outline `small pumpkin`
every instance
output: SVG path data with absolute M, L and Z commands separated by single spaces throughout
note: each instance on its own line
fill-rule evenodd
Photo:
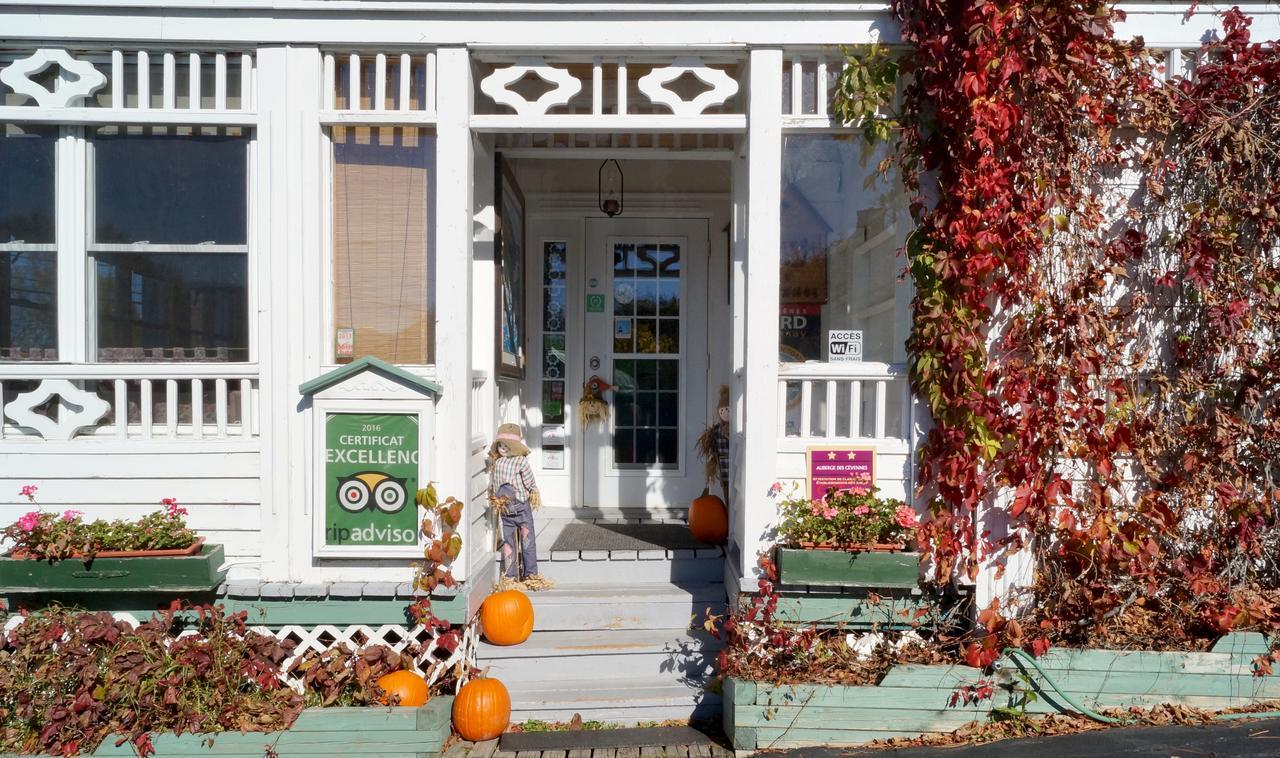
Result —
M 728 535 L 728 515 L 726 506 L 720 497 L 711 494 L 705 488 L 703 493 L 692 501 L 689 513 L 689 527 L 694 538 L 703 543 L 718 544 L 724 542 Z
M 494 739 L 506 731 L 510 721 L 511 703 L 509 694 L 505 686 L 498 679 L 473 679 L 460 688 L 454 700 L 452 711 L 454 728 L 464 740 L 476 742 Z
M 485 599 L 480 610 L 480 619 L 484 636 L 490 643 L 503 646 L 521 644 L 531 635 L 534 623 L 534 612 L 532 604 L 527 596 L 518 590 L 513 589 L 492 594 Z
M 417 707 L 426 703 L 429 698 L 428 686 L 424 678 L 415 672 L 402 670 L 385 675 L 377 680 L 377 684 L 388 696 L 380 701 L 385 705 L 393 701 L 393 698 L 398 698 L 397 704 L 401 706 Z

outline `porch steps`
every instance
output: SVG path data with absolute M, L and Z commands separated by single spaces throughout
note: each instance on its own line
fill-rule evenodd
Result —
M 720 696 L 705 689 L 713 678 L 721 644 L 700 628 L 706 610 L 721 614 L 725 606 L 724 559 L 718 547 L 693 550 L 611 551 L 557 551 L 538 561 L 541 573 L 557 583 L 553 590 L 528 593 L 535 610 L 535 631 L 522 645 L 504 647 L 480 643 L 477 663 L 505 683 L 512 697 L 513 723 L 531 719 L 566 722 L 578 714 L 583 719 L 626 725 L 676 719 L 705 719 L 717 716 L 721 708 Z M 539 548 L 543 548 L 544 531 L 539 530 Z

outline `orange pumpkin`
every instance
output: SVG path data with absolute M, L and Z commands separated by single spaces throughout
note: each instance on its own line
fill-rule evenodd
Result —
M 429 697 L 428 686 L 424 678 L 417 673 L 405 670 L 401 670 L 386 675 L 378 679 L 377 684 L 388 696 L 381 701 L 385 705 L 392 701 L 392 696 L 398 697 L 398 705 L 403 706 L 417 707 L 426 703 Z
M 510 722 L 511 708 L 510 696 L 505 686 L 497 679 L 473 679 L 461 687 L 454 700 L 452 714 L 455 729 L 464 740 L 476 742 L 497 738 L 506 730 Z
M 703 543 L 718 544 L 724 542 L 728 534 L 728 516 L 727 509 L 721 498 L 704 489 L 702 495 L 693 500 L 689 513 L 689 527 L 694 538 Z
M 523 593 L 514 589 L 495 593 L 486 598 L 480 609 L 480 619 L 484 636 L 490 643 L 503 646 L 520 644 L 530 636 L 534 623 L 534 610 L 529 598 Z

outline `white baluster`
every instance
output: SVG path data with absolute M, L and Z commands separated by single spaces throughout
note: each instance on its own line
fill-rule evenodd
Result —
M 882 440 L 885 436 L 885 423 L 887 399 L 887 382 L 884 380 L 877 380 L 876 388 L 875 426 L 874 437 Z
M 124 56 L 121 50 L 113 50 L 111 54 L 111 76 L 112 108 L 121 109 L 126 107 L 125 91 Z
M 333 54 L 325 54 L 323 58 L 323 83 L 322 108 L 326 110 L 336 110 L 336 62 Z
M 797 116 L 803 114 L 803 92 L 802 88 L 803 82 L 803 72 L 802 63 L 799 58 L 794 58 L 791 63 L 791 114 Z
M 215 407 L 216 413 L 217 435 L 220 439 L 227 437 L 228 416 L 228 385 L 226 379 L 220 378 L 215 381 Z
M 408 111 L 411 99 L 412 61 L 410 54 L 402 54 L 399 59 L 398 102 L 398 110 L 403 111 Z
M 197 110 L 202 108 L 202 63 L 199 53 L 190 53 L 188 57 L 188 69 L 189 109 Z
M 812 380 L 806 379 L 801 381 L 800 436 L 804 438 L 810 438 L 812 430 L 812 388 L 813 384 Z
M 861 419 L 862 401 L 862 380 L 855 379 L 850 381 L 850 432 L 849 436 L 856 438 L 862 436 L 862 423 Z
M 143 109 L 150 109 L 150 84 L 149 55 L 147 51 L 138 51 L 136 56 L 137 68 L 136 72 L 137 76 L 138 108 Z
M 117 438 L 127 438 L 128 411 L 127 394 L 127 385 L 125 380 L 117 378 L 114 382 L 114 414 Z
M 375 66 L 374 95 L 373 110 L 378 111 L 385 111 L 386 87 L 386 70 L 387 62 L 385 53 L 378 53 L 375 57 Z
M 248 54 L 242 54 L 240 61 L 240 110 L 249 110 L 254 107 L 255 96 L 252 79 L 253 69 L 252 57 Z
M 435 52 L 430 52 L 426 54 L 425 75 L 425 89 L 426 95 L 423 110 L 429 113 L 434 113 L 436 109 L 437 89 L 437 57 Z
M 169 438 L 173 439 L 177 437 L 178 423 L 178 385 L 176 380 L 169 378 L 166 382 L 166 425 Z
M 204 434 L 203 383 L 201 379 L 196 378 L 191 380 L 191 419 L 192 435 L 197 439 L 203 438 Z
M 253 392 L 252 380 L 248 379 L 240 379 L 240 414 L 241 432 L 242 436 L 247 438 L 253 436 L 252 409 L 251 400 Z
M 788 384 L 785 379 L 780 379 L 778 383 L 778 399 L 777 403 L 778 413 L 778 437 L 783 438 L 788 437 L 787 430 L 787 419 L 788 411 L 787 404 Z
M 221 111 L 225 110 L 227 106 L 227 61 L 226 54 L 222 52 L 218 52 L 215 56 L 215 99 L 214 106 L 216 110 Z
M 603 115 L 603 62 L 600 56 L 593 57 L 592 70 L 592 115 Z
M 617 64 L 617 91 L 616 114 L 625 116 L 628 110 L 627 101 L 628 91 L 627 93 L 628 83 L 627 66 L 625 58 L 619 58 Z
M 838 436 L 836 430 L 837 394 L 837 382 L 834 380 L 827 380 L 826 385 L 826 392 L 824 400 L 826 405 L 825 410 L 825 415 L 824 436 L 829 438 Z
M 140 416 L 141 434 L 143 439 L 151 439 L 153 431 L 153 392 L 152 379 L 142 379 L 140 383 Z
M 362 110 L 361 91 L 361 64 L 360 57 L 356 54 L 350 54 L 348 58 L 348 110 Z
M 163 83 L 162 102 L 165 109 L 171 110 L 176 108 L 176 58 L 173 52 L 165 52 L 163 56 L 162 71 Z
M 819 56 L 816 71 L 816 114 L 824 117 L 828 115 L 828 105 L 827 80 L 828 76 L 827 63 L 825 56 Z

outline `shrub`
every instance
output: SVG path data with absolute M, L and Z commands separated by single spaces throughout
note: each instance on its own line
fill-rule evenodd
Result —
M 913 539 L 919 523 L 918 515 L 900 500 L 879 497 L 875 488 L 863 493 L 829 490 L 823 498 L 812 501 L 801 494 L 798 487 L 793 486 L 790 492 L 779 504 L 780 521 L 777 528 L 780 545 L 795 546 L 808 543 L 844 548 L 881 543 L 905 543 Z M 780 494 L 781 486 L 775 484 L 774 495 Z

